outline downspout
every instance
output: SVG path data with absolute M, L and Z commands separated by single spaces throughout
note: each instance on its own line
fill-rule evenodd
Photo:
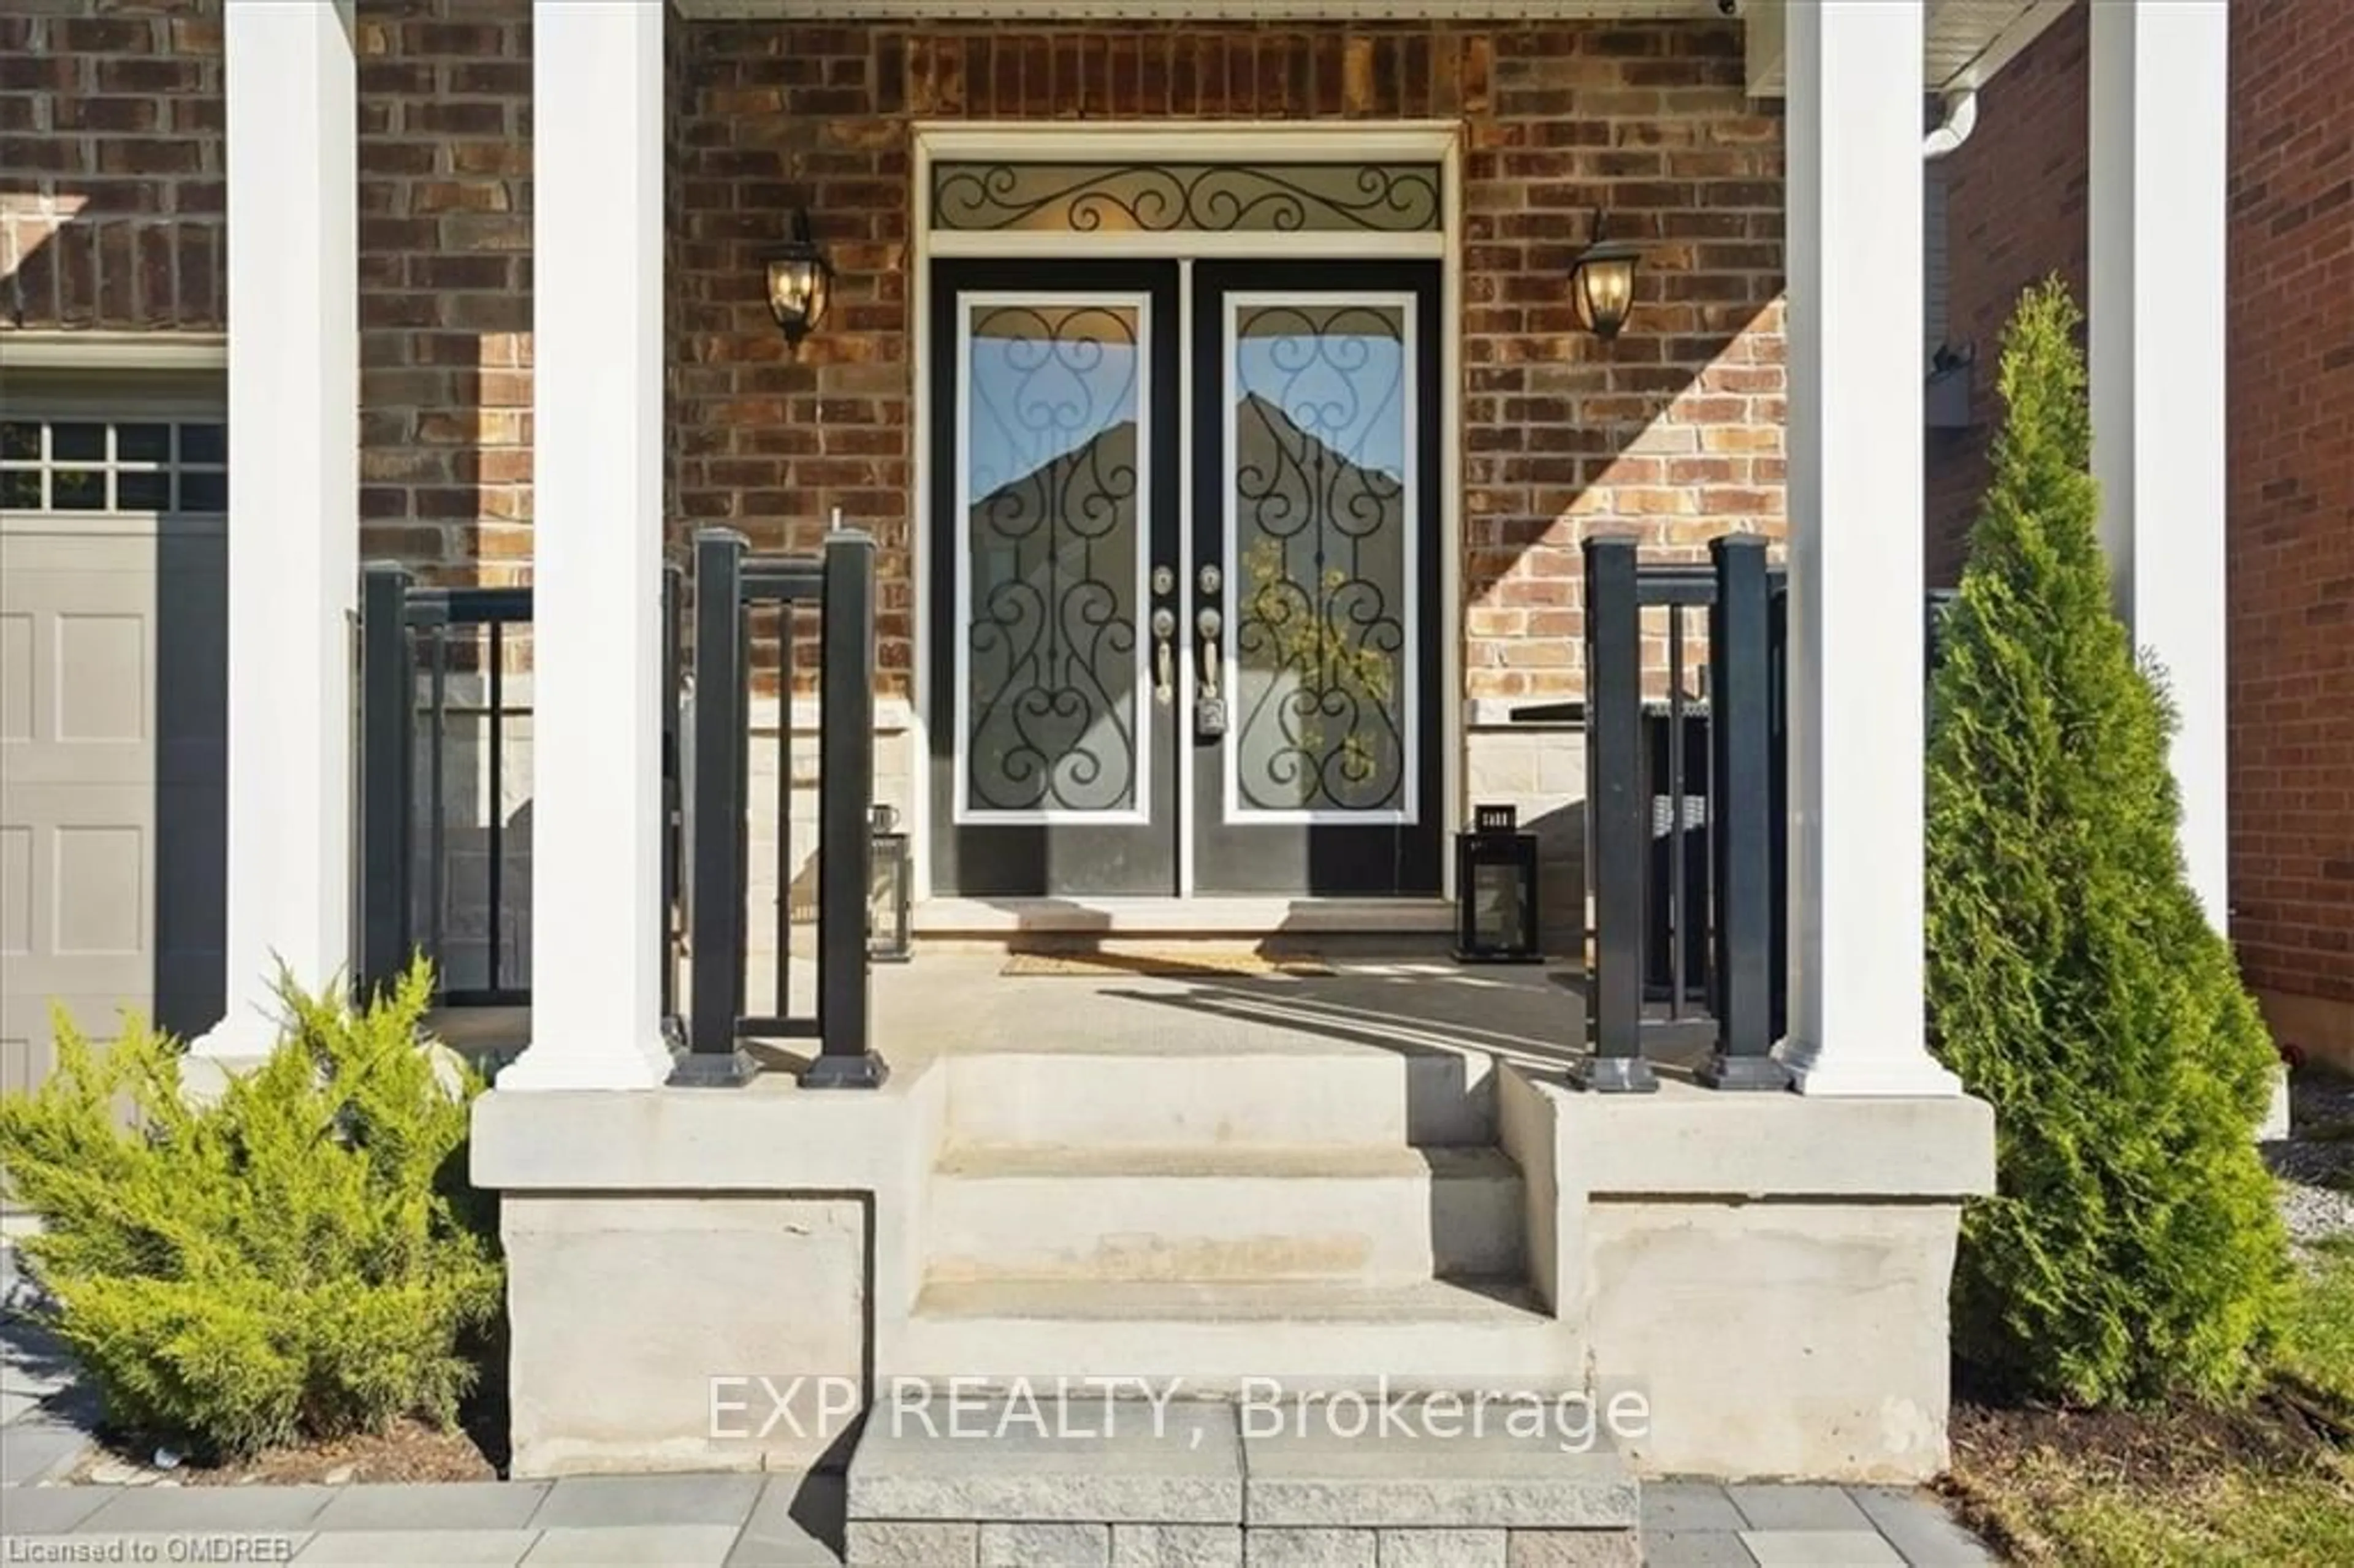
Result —
M 1972 133 L 1978 118 L 1978 90 L 1973 87 L 1953 90 L 1944 99 L 1945 113 L 1942 122 L 1924 138 L 1923 151 L 1924 161 L 1934 161 L 1946 155 L 1963 144 Z

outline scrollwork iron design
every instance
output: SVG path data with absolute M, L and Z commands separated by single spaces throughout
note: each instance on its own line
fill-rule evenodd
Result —
M 974 306 L 967 366 L 967 567 L 970 577 L 966 772 L 967 803 L 976 810 L 1094 812 L 1128 809 L 1138 801 L 1137 694 L 1144 683 L 1139 662 L 1137 576 L 1141 549 L 1137 412 L 1141 369 L 1140 323 L 1133 306 L 1023 304 Z
M 1415 590 L 1407 573 L 1405 354 L 1402 313 L 1385 304 L 1275 305 L 1239 310 L 1233 348 L 1235 407 L 1232 482 L 1241 577 L 1236 586 L 1236 778 L 1245 810 L 1391 811 L 1402 806 L 1406 779 L 1403 673 L 1408 652 L 1404 613 Z
M 1290 163 L 1287 164 L 991 163 L 950 162 L 933 166 L 931 222 L 937 229 L 967 231 L 1041 230 L 1087 234 L 1125 232 L 1437 232 L 1444 221 L 1440 167 L 1430 164 Z

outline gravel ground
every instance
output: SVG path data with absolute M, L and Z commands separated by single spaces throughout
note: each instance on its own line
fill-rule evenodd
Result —
M 2290 1139 L 2263 1145 L 2267 1162 L 2281 1180 L 2281 1210 L 2295 1241 L 2308 1245 L 2332 1235 L 2354 1234 L 2354 1081 L 2306 1070 L 2293 1076 Z

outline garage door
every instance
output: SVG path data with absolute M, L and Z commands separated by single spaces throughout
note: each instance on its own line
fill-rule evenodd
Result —
M 122 1008 L 144 1010 L 184 1035 L 207 1029 L 222 1012 L 225 862 L 226 590 L 226 450 L 217 377 L 195 385 L 99 383 L 13 374 L 0 409 L 0 1088 L 22 1088 L 46 1075 L 54 1059 L 49 1008 L 61 1003 L 88 1033 L 110 1034 Z

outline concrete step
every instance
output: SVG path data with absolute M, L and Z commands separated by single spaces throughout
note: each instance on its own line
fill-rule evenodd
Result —
M 983 1380 L 1130 1377 L 1177 1380 L 1190 1394 L 1232 1394 L 1248 1380 L 1274 1379 L 1285 1388 L 1417 1391 L 1473 1387 L 1573 1390 L 1584 1386 L 1583 1348 L 1575 1330 L 1550 1316 L 1520 1280 L 1423 1280 L 1399 1285 L 1365 1286 L 1333 1282 L 1220 1283 L 1162 1281 L 1095 1282 L 1002 1279 L 925 1282 L 892 1372 L 919 1378 L 978 1377 Z
M 1044 1564 L 1313 1563 L 1632 1564 L 1639 1560 L 1640 1488 L 1631 1468 L 1607 1438 L 1589 1439 L 1575 1416 L 1553 1425 L 1527 1420 L 1532 1405 L 1479 1402 L 1485 1387 L 1382 1404 L 1108 1400 L 1097 1389 L 1022 1388 L 997 1401 L 903 1387 L 871 1411 L 848 1466 L 845 1494 L 846 1568 L 904 1568 L 915 1562 Z
M 1268 1038 L 1237 1050 L 1219 1042 L 1195 1048 L 1163 1035 L 1138 1047 L 960 1050 L 943 1062 L 949 1075 L 948 1139 L 953 1144 L 1153 1149 L 1212 1146 L 1479 1146 L 1495 1141 L 1494 1076 L 1490 1056 L 1440 1048 Z
M 952 1148 L 936 1171 L 926 1220 L 931 1279 L 957 1282 L 989 1278 L 1231 1281 L 1343 1280 L 1368 1285 L 1416 1283 L 1439 1276 L 1493 1277 L 1516 1274 L 1522 1266 L 1522 1183 L 1519 1170 L 1499 1150 L 1367 1145 L 1295 1147 L 1247 1144 L 1167 1149 L 1022 1146 Z

